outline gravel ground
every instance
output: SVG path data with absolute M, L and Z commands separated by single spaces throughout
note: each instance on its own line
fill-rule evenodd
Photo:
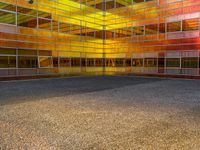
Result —
M 130 149 L 141 150 L 179 149 L 184 150 L 200 150 L 200 81 L 196 80 L 165 79 L 157 78 L 129 77 L 109 77 L 103 76 L 101 77 L 82 77 L 51 79 L 45 79 L 25 81 L 0 82 L 0 150 L 14 149 L 15 150 L 33 150 L 54 150 L 74 150 L 85 149 L 114 150 L 118 149 L 126 150 Z

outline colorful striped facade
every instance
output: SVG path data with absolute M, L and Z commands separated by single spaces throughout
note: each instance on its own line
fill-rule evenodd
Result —
M 145 74 L 168 75 L 173 75 L 200 76 L 200 42 L 200 31 L 200 0 L 93 0 L 15 0 L 0 0 L 0 77 L 7 77 L 67 74 L 113 74 L 130 73 Z

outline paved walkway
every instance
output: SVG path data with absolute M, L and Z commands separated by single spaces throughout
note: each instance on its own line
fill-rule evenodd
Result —
M 125 149 L 153 149 L 182 149 L 191 150 L 200 149 L 200 81 L 194 80 L 167 79 L 155 78 L 131 77 L 75 77 L 73 78 L 51 79 L 46 79 L 26 81 L 22 81 L 0 82 L 0 150 L 11 149 L 59 149 L 63 150 L 84 149 L 104 149 L 108 150 Z

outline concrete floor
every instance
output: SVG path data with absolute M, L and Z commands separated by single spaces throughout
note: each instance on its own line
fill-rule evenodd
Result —
M 157 78 L 129 77 L 109 77 L 103 76 L 101 77 L 80 77 L 53 79 L 45 79 L 25 81 L 0 82 L 0 150 L 15 149 L 38 149 L 46 150 L 57 149 L 65 150 L 82 149 L 104 149 L 102 150 L 131 149 L 158 150 L 163 149 L 200 150 L 200 81 L 196 80 L 165 79 Z

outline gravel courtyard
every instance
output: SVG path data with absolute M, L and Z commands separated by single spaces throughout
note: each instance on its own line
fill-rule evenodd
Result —
M 25 81 L 20 81 L 0 82 L 0 150 L 33 150 L 88 150 L 92 149 L 101 150 L 166 150 L 200 150 L 200 80 L 190 80 L 138 77 L 100 76 L 98 77 L 79 77 L 52 79 L 44 79 Z

